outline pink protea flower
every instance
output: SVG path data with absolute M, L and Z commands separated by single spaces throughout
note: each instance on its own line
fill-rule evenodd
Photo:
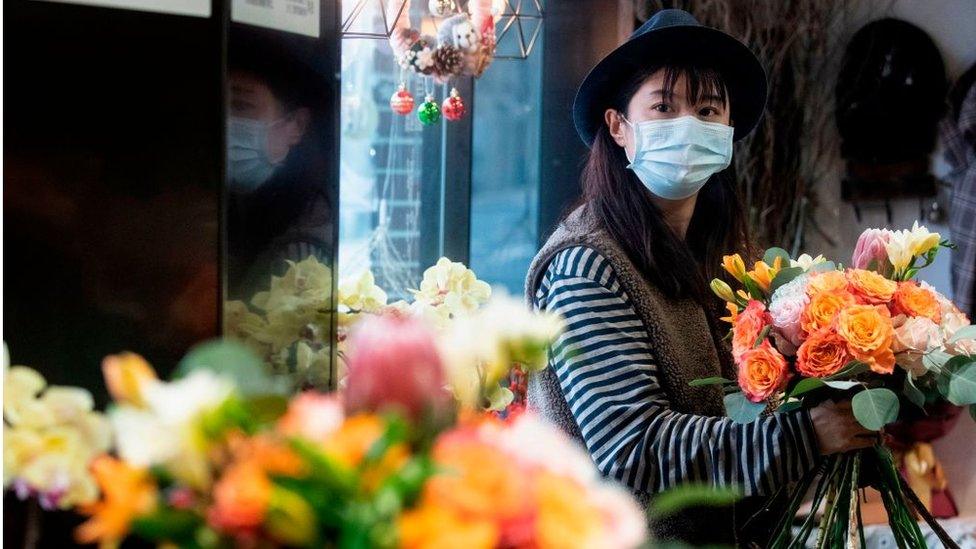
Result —
M 428 412 L 439 417 L 452 405 L 453 397 L 446 387 L 447 383 L 444 368 L 431 331 L 422 321 L 412 318 L 400 318 L 383 315 L 367 319 L 354 331 L 349 341 L 347 386 L 345 393 L 346 407 L 350 412 L 363 411 L 378 411 L 396 409 L 413 419 L 418 419 Z
M 886 247 L 891 237 L 891 231 L 884 229 L 866 229 L 860 236 L 856 244 L 852 257 L 852 266 L 856 269 L 868 269 L 872 261 L 876 261 L 879 267 L 887 261 L 888 257 L 888 253 Z

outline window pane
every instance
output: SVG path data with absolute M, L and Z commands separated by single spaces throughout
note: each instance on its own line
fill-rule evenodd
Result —
M 526 271 L 537 249 L 538 202 L 542 48 L 541 35 L 527 60 L 497 60 L 475 84 L 476 96 L 474 115 L 471 232 L 472 236 L 470 265 L 479 277 L 516 295 L 521 294 Z
M 354 275 L 368 268 L 376 274 L 376 283 L 389 292 L 391 301 L 407 297 L 407 288 L 417 288 L 423 271 L 437 256 L 440 209 L 441 125 L 424 128 L 413 112 L 405 116 L 394 114 L 389 105 L 390 98 L 400 83 L 401 74 L 386 40 L 348 39 L 342 42 L 342 88 L 340 164 L 340 229 L 339 258 L 340 276 Z M 425 98 L 424 82 L 412 74 L 406 82 L 418 105 Z M 437 89 L 437 97 L 443 97 L 443 89 Z

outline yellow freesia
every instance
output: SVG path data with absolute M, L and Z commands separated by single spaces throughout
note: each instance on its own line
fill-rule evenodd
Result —
M 924 226 L 920 226 L 916 219 L 911 230 L 909 239 L 911 247 L 912 254 L 916 256 L 920 256 L 925 254 L 937 246 L 941 240 L 940 233 L 932 233 Z
M 728 302 L 735 302 L 735 296 L 730 286 L 720 279 L 717 278 L 712 280 L 710 287 L 715 295 Z
M 728 255 L 723 257 L 723 268 L 737 280 L 742 281 L 746 272 L 744 261 L 738 253 L 733 255 Z

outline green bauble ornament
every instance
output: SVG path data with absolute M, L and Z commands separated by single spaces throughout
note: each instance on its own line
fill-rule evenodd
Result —
M 432 95 L 427 95 L 424 102 L 418 107 L 417 114 L 418 118 L 423 125 L 433 125 L 440 121 L 441 116 L 441 112 L 440 108 Z

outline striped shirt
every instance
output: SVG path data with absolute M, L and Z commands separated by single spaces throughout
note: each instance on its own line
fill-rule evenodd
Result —
M 818 453 L 813 429 L 806 411 L 770 415 L 748 425 L 736 424 L 727 418 L 678 413 L 670 408 L 667 395 L 662 389 L 649 336 L 608 260 L 591 248 L 579 246 L 557 252 L 535 294 L 535 308 L 558 313 L 566 320 L 567 328 L 550 349 L 550 363 L 592 458 L 603 475 L 617 479 L 638 492 L 656 493 L 690 480 L 719 485 L 741 485 L 746 495 L 769 495 L 782 484 L 797 479 L 814 465 Z

